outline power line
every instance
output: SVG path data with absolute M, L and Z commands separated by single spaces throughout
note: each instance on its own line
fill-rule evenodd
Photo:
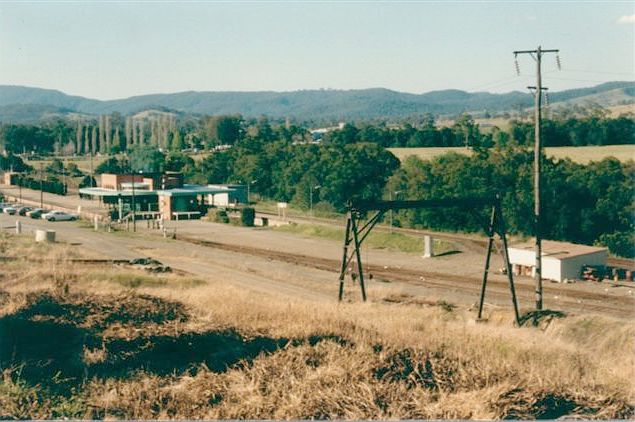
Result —
M 551 79 L 560 80 L 570 81 L 587 82 L 601 83 L 612 82 L 612 81 L 601 80 L 581 79 L 577 78 L 555 77 L 551 77 Z
M 586 73 L 597 74 L 618 75 L 624 75 L 635 76 L 635 73 L 631 72 L 612 72 L 602 71 L 588 70 L 576 69 L 572 69 L 566 68 L 568 69 L 563 69 L 563 71 L 568 72 L 573 72 Z

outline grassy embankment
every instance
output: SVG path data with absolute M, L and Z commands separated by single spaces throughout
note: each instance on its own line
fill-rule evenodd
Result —
M 488 307 L 488 323 L 472 324 L 473 313 L 460 307 L 438 306 L 401 295 L 372 303 L 329 303 L 260 294 L 237 288 L 211 274 L 205 281 L 172 274 L 149 274 L 137 269 L 82 264 L 69 260 L 81 254 L 67 245 L 35 245 L 27 239 L 4 234 L 0 239 L 0 252 L 3 256 L 0 291 L 0 364 L 4 376 L 0 380 L 0 418 L 124 418 L 128 419 L 199 418 L 525 418 L 576 415 L 588 418 L 625 418 L 633 415 L 633 389 L 635 323 L 618 322 L 599 316 L 570 316 L 543 322 L 540 327 L 511 328 L 507 313 Z
M 545 154 L 549 157 L 553 157 L 557 159 L 562 159 L 569 158 L 576 163 L 586 164 L 592 161 L 600 161 L 607 157 L 614 157 L 623 162 L 635 159 L 635 146 L 631 145 L 611 145 L 609 146 L 594 146 L 572 147 L 551 147 L 545 148 Z M 395 156 L 401 160 L 413 155 L 425 160 L 433 159 L 438 156 L 449 152 L 453 152 L 470 155 L 472 151 L 462 147 L 432 147 L 430 148 L 388 148 Z
M 81 171 L 87 174 L 90 174 L 91 168 L 91 161 L 89 157 L 85 156 L 78 156 L 76 157 L 58 157 L 67 165 L 72 164 L 70 163 L 76 164 Z M 45 168 L 50 165 L 53 159 L 31 160 L 26 159 L 26 164 L 30 165 L 35 169 L 39 169 L 41 165 Z M 103 155 L 93 157 L 92 163 L 93 169 L 95 168 L 103 162 L 109 157 L 105 155 Z
M 421 236 L 417 237 L 399 233 L 394 233 L 378 231 L 373 231 L 368 236 L 363 245 L 370 247 L 370 248 L 421 254 L 423 250 L 423 240 Z M 306 236 L 338 241 L 343 241 L 344 237 L 344 229 L 342 228 L 324 225 L 312 224 L 291 224 L 289 225 L 275 227 L 274 230 Z M 434 250 L 436 255 L 441 255 L 456 250 L 455 246 L 450 242 L 445 241 L 438 239 L 434 239 Z

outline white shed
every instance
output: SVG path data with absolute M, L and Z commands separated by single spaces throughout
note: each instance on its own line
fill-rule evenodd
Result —
M 245 185 L 229 184 L 211 184 L 207 187 L 219 189 L 219 191 L 212 194 L 208 195 L 208 204 L 216 206 L 228 206 L 237 204 L 246 204 L 248 201 L 246 187 Z
M 561 282 L 566 279 L 580 279 L 583 267 L 587 265 L 601 266 L 606 264 L 608 253 L 607 248 L 552 241 L 543 239 L 542 244 L 542 278 Z M 535 240 L 509 246 L 509 256 L 514 274 L 519 275 L 535 276 Z

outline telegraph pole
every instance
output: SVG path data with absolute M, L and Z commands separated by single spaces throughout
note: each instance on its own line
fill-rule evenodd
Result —
M 542 55 L 546 53 L 559 53 L 558 49 L 543 50 L 539 45 L 536 50 L 513 51 L 516 58 L 518 54 L 529 54 L 536 62 L 536 70 L 535 115 L 535 134 L 534 157 L 534 211 L 535 243 L 535 255 L 536 259 L 535 268 L 535 292 L 536 310 L 543 310 L 543 299 L 541 245 L 541 182 L 541 141 L 540 137 L 541 131 L 541 112 L 542 92 L 541 63 Z
M 43 163 L 40 163 L 40 208 L 43 208 Z

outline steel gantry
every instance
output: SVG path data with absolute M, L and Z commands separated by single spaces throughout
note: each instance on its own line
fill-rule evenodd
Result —
M 509 259 L 505 225 L 499 195 L 492 197 L 471 197 L 428 200 L 363 201 L 350 203 L 348 209 L 341 268 L 339 276 L 339 300 L 343 300 L 344 290 L 344 280 L 348 266 L 355 258 L 357 265 L 358 277 L 363 301 L 367 299 L 361 255 L 361 245 L 371 231 L 382 218 L 387 211 L 392 210 L 456 207 L 463 207 L 467 210 L 473 211 L 479 207 L 491 207 L 491 215 L 486 230 L 488 237 L 488 243 L 480 295 L 478 314 L 478 319 L 482 317 L 492 250 L 494 246 L 494 237 L 497 233 L 503 244 L 503 255 L 505 268 L 509 283 L 515 319 L 518 324 L 520 318 L 511 265 Z M 365 221 L 364 217 L 373 212 L 375 213 Z M 348 253 L 351 246 L 353 248 L 352 252 Z

